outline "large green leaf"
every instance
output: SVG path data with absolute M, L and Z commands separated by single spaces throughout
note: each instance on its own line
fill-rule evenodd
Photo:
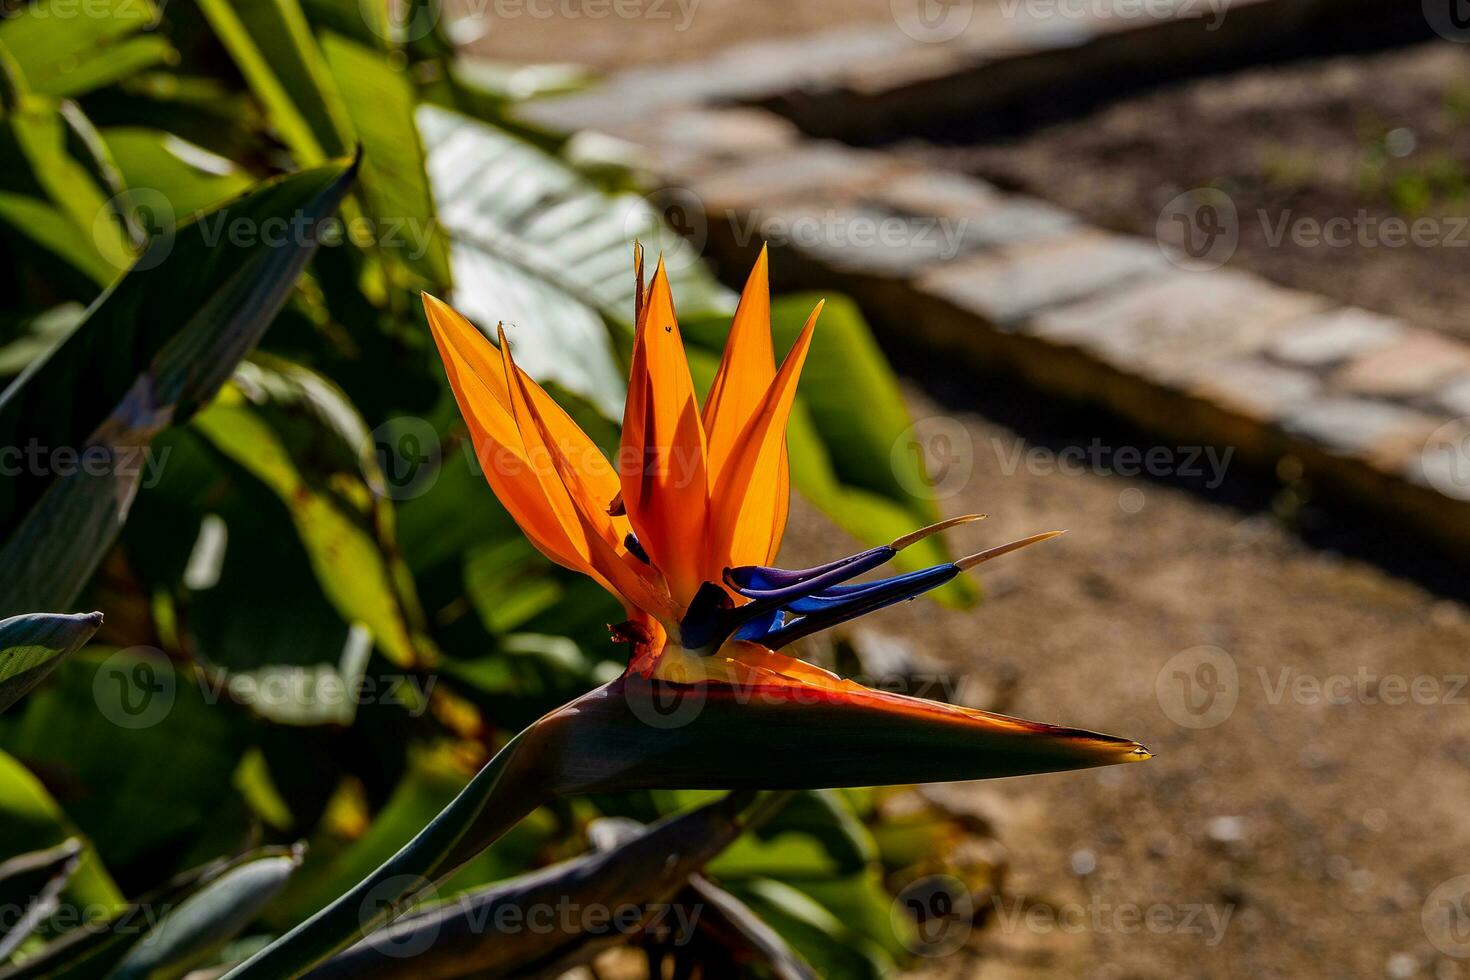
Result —
M 231 791 L 232 774 L 243 751 L 244 729 L 241 716 L 220 706 L 219 693 L 157 652 L 141 648 L 110 650 L 93 647 L 77 652 L 63 662 L 44 689 L 32 693 L 19 709 L 0 716 L 0 740 L 12 754 L 67 789 L 67 813 L 95 844 L 110 867 L 124 867 L 148 856 L 158 861 L 183 840 L 190 839 Z M 167 862 L 152 869 L 155 881 L 171 870 Z
M 396 554 L 391 508 L 380 495 L 384 486 L 372 456 L 368 429 L 342 393 L 318 374 L 276 358 L 264 362 L 241 364 L 234 383 L 191 423 L 216 449 L 270 488 L 286 507 L 323 590 L 347 623 L 362 623 L 384 654 L 399 666 L 434 662 L 431 644 L 421 633 L 419 612 L 409 576 Z
M 85 643 L 101 625 L 102 615 L 96 612 L 83 615 L 31 614 L 0 620 L 0 712 L 4 710 L 37 685 L 68 655 Z
M 200 0 L 200 8 L 266 111 L 268 120 L 302 165 L 315 165 L 328 157 L 345 154 L 351 147 L 351 128 L 347 111 L 297 0 Z
M 471 975 L 485 978 L 519 976 L 534 966 L 541 967 L 591 941 L 625 938 L 614 928 L 587 928 L 588 918 L 575 916 L 551 929 L 534 928 L 538 909 L 559 908 L 617 910 L 666 902 L 685 886 L 690 876 L 741 834 L 744 829 L 771 807 L 766 800 L 754 803 L 748 794 L 735 794 L 645 828 L 622 830 L 598 852 L 463 895 L 456 900 L 407 915 L 319 968 L 313 975 L 323 979 L 368 976 L 381 978 L 442 977 Z M 505 922 L 510 914 L 533 927 L 513 930 L 485 929 L 483 924 Z M 406 950 L 414 950 L 417 955 L 405 959 Z
M 32 91 L 52 95 L 78 95 L 118 80 L 171 57 L 173 50 L 164 38 L 137 33 L 156 24 L 159 12 L 151 0 L 90 0 L 83 6 L 67 0 L 41 0 L 21 6 L 17 14 L 0 22 L 0 45 L 7 49 Z
M 182 872 L 150 892 L 116 904 L 108 916 L 95 909 L 85 928 L 72 929 L 11 967 L 0 967 L 0 980 L 32 980 L 44 977 L 53 980 L 85 980 L 108 975 L 130 953 L 137 952 L 136 962 L 149 959 L 166 968 L 188 960 L 187 956 L 162 964 L 164 947 L 185 953 L 202 946 L 178 940 L 211 938 L 248 913 L 258 912 L 258 901 L 275 893 L 270 886 L 282 880 L 299 861 L 299 853 L 287 848 L 265 847 L 225 860 L 219 860 Z
M 424 167 L 424 151 L 414 119 L 415 93 L 407 77 L 384 57 L 382 52 L 328 32 L 322 39 L 322 51 L 336 81 L 364 155 L 361 183 L 369 213 L 376 225 L 373 238 L 378 249 L 413 270 L 431 290 L 444 291 L 451 285 L 448 248 L 440 230 Z
M 67 605 L 74 599 L 117 533 L 143 474 L 144 453 L 156 433 L 207 401 L 271 322 L 318 243 L 317 224 L 335 209 L 351 180 L 355 166 L 342 161 L 269 182 L 227 206 L 183 224 L 172 233 L 155 239 L 130 272 L 104 293 L 70 335 L 33 363 L 0 396 L 0 445 L 34 448 L 40 455 L 19 477 L 0 483 L 0 562 L 8 571 L 0 587 L 0 614 Z
M 277 895 L 300 864 L 300 853 L 266 855 L 241 863 L 211 880 L 166 915 L 158 925 L 132 947 L 110 975 L 113 980 L 160 980 L 183 975 L 189 967 L 205 960 L 256 918 Z
M 0 822 L 6 830 L 0 837 L 0 860 L 59 845 L 78 835 L 76 827 L 38 779 L 12 755 L 0 751 Z M 123 897 L 92 846 L 85 844 L 81 863 L 68 882 L 65 897 L 79 907 L 97 910 L 105 914 L 122 907 Z
M 272 910 L 271 920 L 292 926 L 355 885 L 418 834 L 465 787 L 469 777 L 449 754 L 419 750 L 412 753 L 408 772 L 363 836 L 349 843 L 334 841 L 324 834 L 313 840 L 302 874 Z M 550 818 L 524 821 L 439 889 L 445 897 L 467 887 L 504 878 L 518 871 L 548 839 L 551 822 Z
M 127 187 L 147 189 L 148 195 L 134 194 L 135 207 L 157 206 L 162 202 L 147 200 L 154 194 L 160 195 L 175 215 L 184 216 L 207 210 L 248 189 L 252 179 L 236 164 L 166 131 L 130 126 L 102 128 L 101 132 Z
M 635 194 L 608 195 L 554 157 L 498 129 L 436 106 L 424 105 L 417 114 L 428 155 L 428 171 L 440 217 L 451 237 L 456 307 L 487 331 L 504 320 L 521 366 L 541 382 L 554 382 L 592 402 L 609 417 L 620 418 L 626 381 L 606 322 L 631 323 L 634 297 L 630 241 L 640 234 L 651 251 L 664 250 L 681 310 L 688 313 L 733 309 L 733 297 L 710 278 L 688 244 L 664 227 L 653 206 Z
M 12 161 L 0 175 L 0 220 L 12 233 L 38 245 L 74 266 L 100 286 L 113 281 L 131 260 L 128 237 L 110 200 L 117 190 L 116 175 L 101 140 L 75 105 L 40 96 L 27 96 L 20 105 L 0 118 L 0 159 Z
M 787 884 L 773 879 L 756 879 L 729 886 L 730 890 L 757 916 L 777 930 L 816 971 L 818 975 L 829 980 L 878 980 L 893 970 L 893 961 L 880 947 L 856 934 L 840 919 L 807 895 Z

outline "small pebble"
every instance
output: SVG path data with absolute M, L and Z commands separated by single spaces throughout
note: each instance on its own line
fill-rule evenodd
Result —
M 1207 826 L 1207 835 L 1211 841 L 1220 844 L 1237 844 L 1243 842 L 1245 838 L 1245 824 L 1240 816 L 1218 816 L 1211 819 Z
M 1070 858 L 1071 871 L 1080 876 L 1085 876 L 1095 872 L 1097 865 L 1096 857 L 1092 851 L 1084 849 L 1073 853 Z
M 1418 971 L 1418 964 L 1416 958 L 1408 953 L 1400 952 L 1392 954 L 1388 959 L 1386 966 L 1388 976 L 1397 980 L 1405 980 L 1415 975 Z

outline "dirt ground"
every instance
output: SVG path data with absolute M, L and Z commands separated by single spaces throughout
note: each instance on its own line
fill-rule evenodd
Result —
M 1190 81 L 1119 100 L 1092 114 L 1009 139 L 972 146 L 902 144 L 907 151 L 1056 202 L 1108 228 L 1153 237 L 1161 209 L 1181 192 L 1209 186 L 1225 192 L 1234 202 L 1239 238 L 1231 263 L 1289 286 L 1329 295 L 1465 337 L 1470 336 L 1470 168 L 1470 46 L 1441 41 L 1381 53 L 1323 58 Z M 1409 224 L 1398 232 L 1383 222 L 1396 216 Z
M 924 963 L 917 975 L 939 979 L 1206 977 L 1323 978 L 1467 976 L 1467 964 L 1438 952 L 1420 919 L 1435 886 L 1470 871 L 1470 718 L 1466 652 L 1470 647 L 1470 609 L 1370 564 L 1311 547 L 1261 512 L 1212 503 L 1176 485 L 1114 476 L 1109 456 L 1084 475 L 1052 473 L 1048 455 L 1099 435 L 1086 418 L 1027 422 L 1019 432 L 970 410 L 960 385 L 922 378 L 946 405 L 910 385 L 909 404 L 923 431 L 966 434 L 959 451 L 974 461 L 971 477 L 942 505 L 947 514 L 984 510 L 991 519 L 955 537 L 955 548 L 987 545 L 1044 529 L 1069 528 L 1064 537 L 986 567 L 986 602 L 964 614 L 919 601 L 877 614 L 865 628 L 945 665 L 965 691 L 1011 691 L 997 707 L 1011 714 L 1135 737 L 1156 754 L 1144 765 L 946 786 L 942 799 L 990 819 L 1010 859 L 1005 893 L 965 952 Z M 805 508 L 789 533 L 785 560 L 828 559 L 849 543 Z M 1196 716 L 1185 708 L 1175 671 L 1197 678 L 1205 657 L 1219 667 L 1220 700 Z M 1037 463 L 1012 467 L 1017 446 L 1038 449 Z M 1111 449 L 1149 444 L 1101 433 Z M 1420 684 L 1420 697 L 1397 695 L 1398 684 Z M 1227 481 L 1251 484 L 1255 477 L 1226 469 Z

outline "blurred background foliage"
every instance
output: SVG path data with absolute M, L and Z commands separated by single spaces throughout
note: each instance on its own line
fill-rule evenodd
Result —
M 605 628 L 621 610 L 592 583 L 552 565 L 529 546 L 483 483 L 422 318 L 419 290 L 448 298 L 486 330 L 505 320 L 519 359 L 607 450 L 616 445 L 633 312 L 632 239 L 667 256 L 698 386 L 712 378 L 735 299 L 616 166 L 571 162 L 564 135 L 535 131 L 512 118 L 516 100 L 581 84 L 572 68 L 500 66 L 464 57 L 439 33 L 436 9 L 336 0 L 43 0 L 14 7 L 0 23 L 0 289 L 0 443 L 17 450 L 0 481 L 0 617 L 99 608 L 107 620 L 88 647 L 63 659 L 95 624 L 19 619 L 0 624 L 0 685 L 39 685 L 0 719 L 0 890 L 37 912 L 0 939 L 10 975 L 159 976 L 238 958 L 350 887 L 435 815 L 505 739 L 541 714 L 622 670 Z M 964 822 L 909 792 L 804 793 L 710 864 L 709 874 L 826 977 L 880 976 L 905 955 L 890 892 L 931 871 L 987 874 L 984 859 L 953 866 Z M 901 451 L 908 420 L 894 381 L 854 304 L 829 296 L 789 435 L 795 487 L 857 538 L 879 543 L 937 518 L 916 457 Z M 647 793 L 584 801 L 539 812 L 440 889 L 441 899 L 583 852 L 599 815 L 650 820 L 706 800 L 709 794 Z M 175 910 L 169 926 L 70 933 L 67 907 L 113 923 L 162 896 Z M 791 342 L 815 297 L 780 296 L 773 305 L 778 354 Z M 935 538 L 902 554 L 910 568 L 943 559 Z M 962 577 L 940 599 L 973 600 Z

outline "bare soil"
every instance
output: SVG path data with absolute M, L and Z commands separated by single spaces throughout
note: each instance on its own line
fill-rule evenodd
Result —
M 1365 562 L 1313 547 L 1262 512 L 1209 501 L 1175 484 L 1116 476 L 1106 455 L 1094 473 L 1056 474 L 1044 460 L 1067 446 L 1087 445 L 1098 432 L 1084 419 L 1015 431 L 967 408 L 962 387 L 920 376 L 910 388 L 909 407 L 927 431 L 966 434 L 973 475 L 942 505 L 947 514 L 987 511 L 990 520 L 956 535 L 955 547 L 968 550 L 1048 528 L 1069 528 L 1068 535 L 985 567 L 986 601 L 967 613 L 920 601 L 879 613 L 864 628 L 954 673 L 953 682 L 1009 714 L 1136 737 L 1157 756 L 1143 765 L 943 786 L 941 800 L 989 819 L 1008 854 L 1006 883 L 964 952 L 923 963 L 919 975 L 938 978 L 1324 978 L 1465 976 L 1465 964 L 1436 950 L 1420 920 L 1434 887 L 1470 870 L 1470 689 L 1470 609 Z M 1193 716 L 1182 705 L 1178 669 L 1197 681 L 1200 647 L 1217 648 L 1235 669 L 1217 674 L 1237 703 Z M 822 561 L 852 546 L 808 507 L 789 531 L 783 561 Z M 1420 684 L 1425 697 L 1399 696 L 1393 677 Z M 1012 467 L 1017 447 L 1040 450 L 1035 464 Z M 1102 433 L 1109 449 L 1150 445 Z M 949 400 L 938 404 L 919 384 Z
M 1177 194 L 1202 187 L 1224 191 L 1234 203 L 1239 239 L 1230 263 L 1281 283 L 1395 315 L 1462 337 L 1470 337 L 1470 132 L 1470 46 L 1438 41 L 1374 54 L 1322 58 L 1204 78 L 1121 99 L 1085 116 L 999 141 L 966 142 L 983 134 L 952 133 L 945 145 L 904 143 L 902 149 L 1012 188 L 1044 197 L 1115 230 L 1153 237 L 1161 211 Z

